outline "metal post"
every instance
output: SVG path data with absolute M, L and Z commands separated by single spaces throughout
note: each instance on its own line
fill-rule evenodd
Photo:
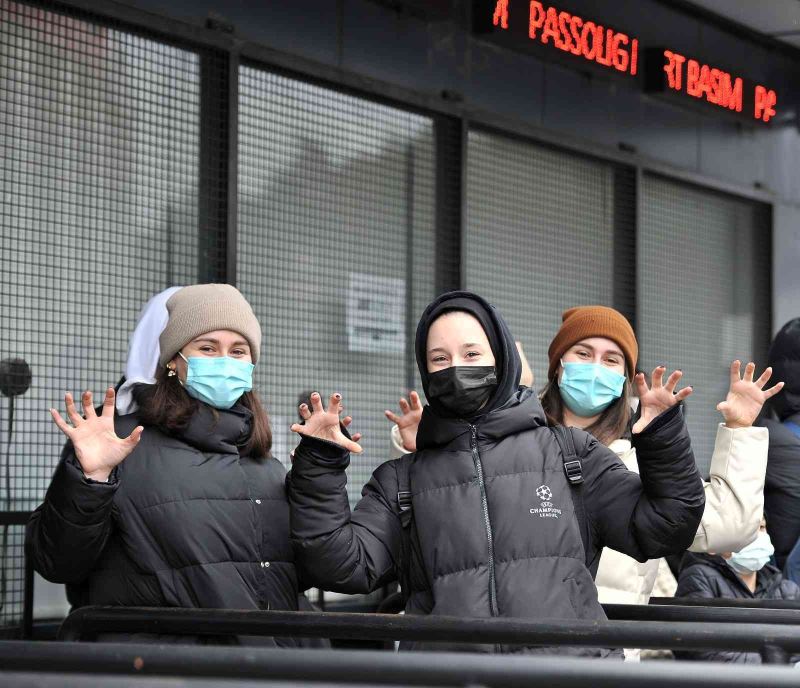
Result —
M 25 566 L 24 571 L 24 593 L 23 604 L 22 631 L 21 635 L 22 639 L 31 639 L 33 635 L 33 615 L 34 593 L 34 572 L 32 560 L 28 553 L 27 546 L 25 550 L 24 562 Z
M 765 643 L 760 652 L 763 664 L 790 664 L 790 655 L 786 650 L 779 646 L 769 643 Z
M 438 294 L 464 287 L 462 240 L 465 220 L 466 136 L 467 129 L 465 121 L 459 117 L 437 116 L 434 121 L 436 180 L 436 274 L 435 290 Z
M 226 53 L 205 49 L 200 52 L 200 139 L 199 176 L 198 278 L 199 282 L 235 282 L 236 251 L 237 186 L 238 160 L 237 156 L 238 136 L 238 54 L 231 52 Z
M 406 395 L 414 386 L 416 364 L 414 346 L 416 323 L 416 316 L 414 304 L 415 267 L 414 262 L 414 223 L 415 165 L 415 155 L 413 142 L 408 142 L 406 156 L 406 277 L 406 299 L 405 322 L 406 328 L 405 379 Z
M 613 199 L 613 225 L 614 229 L 613 250 L 613 299 L 614 307 L 626 316 L 636 330 L 637 269 L 637 235 L 639 220 L 639 212 L 640 176 L 635 168 L 622 165 L 614 165 Z

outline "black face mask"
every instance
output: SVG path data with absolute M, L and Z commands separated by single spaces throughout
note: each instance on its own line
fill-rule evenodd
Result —
M 488 402 L 498 383 L 495 366 L 453 366 L 430 374 L 427 394 L 430 399 L 434 400 L 456 418 L 471 418 Z

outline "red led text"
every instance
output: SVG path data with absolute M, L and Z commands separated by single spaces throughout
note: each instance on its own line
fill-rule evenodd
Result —
M 580 17 L 558 9 L 553 6 L 546 8 L 537 0 L 532 0 L 530 4 L 529 27 L 529 37 L 546 45 L 551 44 L 560 50 L 630 75 L 636 75 L 638 70 L 638 39 L 591 21 L 585 21 Z
M 508 29 L 508 0 L 497 0 L 495 10 L 493 16 L 493 26 L 499 26 L 503 29 Z
M 754 118 L 766 122 L 776 115 L 775 105 L 777 104 L 777 97 L 776 92 L 761 85 L 755 86 L 755 105 Z
M 742 112 L 743 102 L 743 79 L 738 77 L 734 78 L 727 72 L 701 64 L 697 61 L 665 49 L 664 56 L 666 60 L 664 70 L 667 76 L 669 88 L 678 91 L 682 91 L 693 97 L 700 99 L 705 98 L 709 103 L 738 112 Z

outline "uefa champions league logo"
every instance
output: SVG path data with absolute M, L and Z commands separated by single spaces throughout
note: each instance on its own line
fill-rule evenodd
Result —
M 546 485 L 540 485 L 535 492 L 537 496 L 541 501 L 540 507 L 534 507 L 529 509 L 530 514 L 537 515 L 541 518 L 559 518 L 562 513 L 561 509 L 554 507 L 552 502 L 553 496 L 551 488 Z

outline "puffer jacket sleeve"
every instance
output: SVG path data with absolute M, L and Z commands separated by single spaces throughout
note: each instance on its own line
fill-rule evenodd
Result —
M 694 565 L 682 571 L 676 592 L 675 597 L 698 598 L 712 599 L 722 597 L 719 587 L 716 583 L 714 570 L 702 565 Z M 731 651 L 715 651 L 701 652 L 675 651 L 674 653 L 677 659 L 739 663 L 746 663 L 761 664 L 761 659 L 759 653 L 754 653 Z
M 388 461 L 378 468 L 363 489 L 360 501 L 351 514 L 346 487 L 347 478 L 345 472 L 350 460 L 349 452 L 334 444 L 314 438 L 303 437 L 296 450 L 294 462 L 287 481 L 290 509 L 291 535 L 297 561 L 305 580 L 318 587 L 341 593 L 367 593 L 397 579 L 403 534 L 397 507 L 397 461 Z
M 26 528 L 26 546 L 35 570 L 48 580 L 55 583 L 76 584 L 82 582 L 93 568 L 104 548 L 113 529 L 113 497 L 119 485 L 116 468 L 112 473 L 107 484 L 88 479 L 84 475 L 70 443 L 67 443 L 43 502 L 31 515 Z
M 613 452 L 589 436 L 584 451 L 584 473 L 585 477 L 584 498 L 585 508 L 599 547 L 608 546 L 641 562 L 684 551 L 692 542 L 701 518 L 705 502 L 703 484 L 696 465 L 679 404 L 658 416 L 640 433 L 633 436 L 633 445 L 637 452 L 639 475 L 626 469 Z
M 710 481 L 705 486 L 706 504 L 701 523 L 690 549 L 694 552 L 736 552 L 752 542 L 756 538 L 764 508 L 764 484 L 769 444 L 768 429 L 761 427 L 754 427 L 731 429 L 720 423 L 718 430 L 710 468 Z

